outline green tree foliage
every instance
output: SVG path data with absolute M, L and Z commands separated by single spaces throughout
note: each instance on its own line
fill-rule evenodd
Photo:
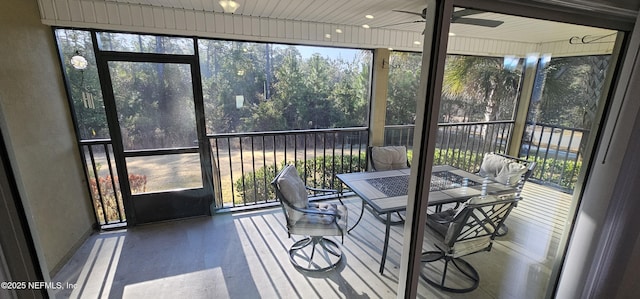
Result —
M 78 127 L 78 131 L 80 139 L 109 138 L 109 134 L 100 85 L 90 33 L 88 31 L 57 29 L 56 36 L 63 69 L 66 78 L 73 107 Z M 88 65 L 86 69 L 82 70 L 75 69 L 69 62 L 72 57 L 77 54 L 82 55 L 88 61 Z
M 202 40 L 199 42 L 208 132 L 262 131 L 359 126 L 366 125 L 371 53 L 363 51 L 352 61 L 346 61 L 340 58 L 323 57 L 321 53 L 314 54 L 307 58 L 303 58 L 298 47 L 292 46 L 276 46 L 268 44 L 247 43 Z M 241 108 L 235 104 L 237 95 L 242 95 L 245 101 Z
M 601 95 L 602 86 L 608 66 L 609 56 L 589 56 L 558 58 L 551 59 L 550 63 L 544 69 L 542 75 L 545 75 L 544 87 L 540 101 L 535 109 L 538 122 L 575 128 L 590 129 Z
M 479 112 L 477 103 L 484 106 L 483 121 L 492 121 L 504 119 L 511 119 L 513 114 L 513 108 L 517 99 L 522 72 L 520 68 L 510 69 L 504 67 L 503 58 L 471 56 L 461 56 L 449 55 L 446 62 L 443 86 L 443 96 L 457 102 L 465 113 L 465 120 L 474 121 L 479 121 L 477 113 Z M 468 110 L 473 115 L 466 115 Z
M 440 109 L 439 122 L 450 122 L 485 121 L 511 119 L 520 83 L 522 68 L 504 69 L 502 58 L 471 56 L 448 55 L 446 60 L 442 99 Z M 416 99 L 420 76 L 421 66 L 421 53 L 392 52 L 390 58 L 390 65 L 386 120 L 386 125 L 407 124 L 412 124 L 415 119 Z
M 414 123 L 416 114 L 416 97 L 419 86 L 421 61 L 422 57 L 421 53 L 397 52 L 392 52 L 390 56 L 390 63 L 386 118 L 386 124 L 391 125 L 411 124 Z

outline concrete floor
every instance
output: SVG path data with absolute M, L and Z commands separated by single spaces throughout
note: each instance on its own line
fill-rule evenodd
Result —
M 309 298 L 396 298 L 399 264 L 403 238 L 401 226 L 393 226 L 384 276 L 378 273 L 385 226 L 367 210 L 361 223 L 346 237 L 342 248 L 346 258 L 339 268 L 328 272 L 313 275 L 296 271 L 288 260 L 287 250 L 299 236 L 288 239 L 280 207 L 274 209 L 228 214 L 145 225 L 120 231 L 104 232 L 91 236 L 52 280 L 76 286 L 61 290 L 54 294 L 56 298 Z M 444 293 L 429 286 L 421 278 L 419 289 L 419 298 L 542 298 L 545 294 L 563 227 L 561 223 L 566 219 L 570 196 L 529 182 L 523 193 L 524 199 L 508 218 L 509 234 L 495 242 L 492 251 L 471 255 L 465 258 L 480 273 L 480 287 L 471 293 L 463 294 Z M 359 214 L 360 199 L 352 198 L 345 202 L 349 209 L 349 222 L 353 224 Z M 426 239 L 424 246 L 431 247 Z

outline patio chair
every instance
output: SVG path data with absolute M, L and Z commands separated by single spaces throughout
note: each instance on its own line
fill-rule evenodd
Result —
M 339 245 L 333 240 L 325 238 L 325 236 L 341 236 L 343 244 L 347 225 L 347 209 L 343 204 L 325 203 L 309 203 L 307 191 L 338 191 L 310 188 L 306 186 L 293 165 L 287 165 L 275 178 L 271 183 L 281 204 L 286 220 L 287 233 L 289 238 L 293 235 L 301 235 L 306 236 L 292 245 L 289 250 L 290 261 L 296 269 L 308 271 L 327 271 L 337 266 L 342 260 L 343 256 Z M 314 259 L 317 246 L 323 251 L 318 254 L 321 258 Z
M 522 185 L 519 187 L 522 188 L 524 184 L 531 176 L 536 166 L 536 162 L 498 153 L 487 153 L 484 157 L 478 173 L 479 176 L 486 177 L 497 182 L 507 185 L 514 186 L 522 179 Z M 503 236 L 507 234 L 508 230 L 508 226 L 504 225 L 499 228 L 498 236 Z
M 520 198 L 518 193 L 509 195 L 495 196 L 491 195 L 474 197 L 469 200 L 454 215 L 447 212 L 437 213 L 427 217 L 427 229 L 426 234 L 428 241 L 433 241 L 435 246 L 439 250 L 422 252 L 421 262 L 425 263 L 421 276 L 431 285 L 441 290 L 458 293 L 471 292 L 479 286 L 479 274 L 472 265 L 461 258 L 465 256 L 490 250 L 499 228 L 503 223 L 516 203 Z M 455 267 L 449 267 L 451 263 Z
M 369 146 L 367 149 L 367 154 L 371 170 L 376 171 L 392 170 L 409 168 L 410 164 L 408 160 L 407 150 L 405 146 Z M 396 212 L 397 220 L 392 220 L 391 224 L 404 224 L 404 217 L 400 212 Z M 378 213 L 377 218 L 383 222 L 386 222 L 386 217 Z

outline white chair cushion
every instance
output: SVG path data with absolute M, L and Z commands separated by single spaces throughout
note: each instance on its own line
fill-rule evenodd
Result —
M 514 161 L 512 161 L 505 165 L 495 178 L 497 182 L 512 186 L 516 185 L 522 176 L 527 170 L 527 167 L 524 165 Z
M 297 208 L 307 208 L 308 204 L 308 195 L 304 183 L 300 177 L 295 167 L 291 166 L 287 166 L 280 175 L 277 181 L 278 187 L 284 198 L 288 203 Z M 303 214 L 285 205 L 290 223 L 290 225 L 294 225 L 303 215 Z
M 498 176 L 498 174 L 502 171 L 503 167 L 509 163 L 510 161 L 504 157 L 499 155 L 489 153 L 485 155 L 479 171 L 479 175 L 483 177 L 488 177 L 492 179 Z
M 385 146 L 383 147 L 372 147 L 371 152 L 372 157 L 371 158 L 374 168 L 378 171 L 397 169 L 407 168 L 407 151 L 405 146 Z

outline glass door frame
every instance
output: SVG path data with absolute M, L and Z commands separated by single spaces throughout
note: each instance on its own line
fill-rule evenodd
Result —
M 128 178 L 128 171 L 126 165 L 126 158 L 140 156 L 152 156 L 170 154 L 199 153 L 202 180 L 202 187 L 137 194 L 132 194 L 128 179 L 122 179 L 118 182 L 124 203 L 128 226 L 137 224 L 204 215 L 212 216 L 212 206 L 214 202 L 212 171 L 210 149 L 206 136 L 204 106 L 196 38 L 193 39 L 194 55 L 142 53 L 121 52 L 107 51 L 96 49 L 95 53 L 105 106 L 105 110 L 110 133 L 118 176 L 122 178 Z M 134 62 L 190 65 L 191 74 L 197 137 L 198 144 L 196 149 L 190 148 L 182 148 L 151 150 L 143 150 L 133 153 L 125 153 L 118 117 L 110 72 L 108 63 L 113 62 Z M 98 44 L 93 32 L 94 45 Z
M 414 139 L 419 145 L 419 150 L 414 152 L 414 166 L 412 170 L 412 182 L 409 188 L 409 200 L 407 210 L 407 222 L 405 226 L 402 258 L 399 276 L 398 297 L 416 298 L 420 268 L 420 259 L 426 219 L 427 193 L 422 186 L 428 183 L 431 171 L 435 146 L 436 121 L 439 113 L 440 95 L 446 51 L 441 51 L 448 44 L 448 36 L 442 33 L 449 30 L 451 16 L 454 6 L 488 11 L 505 14 L 604 28 L 626 32 L 633 30 L 633 23 L 621 18 L 616 18 L 596 12 L 588 12 L 581 10 L 573 12 L 564 7 L 546 4 L 542 8 L 539 3 L 523 4 L 484 0 L 425 0 L 429 7 L 426 25 L 430 33 L 426 33 L 423 45 L 423 72 L 420 87 L 418 107 L 428 106 L 417 119 Z M 560 261 L 551 276 L 546 297 L 552 297 L 557 290 L 562 263 L 566 257 L 568 240 L 571 236 L 576 215 L 576 208 L 582 198 L 583 184 L 587 181 L 588 169 L 593 162 L 591 153 L 585 155 L 584 168 L 581 172 L 574 199 L 574 206 L 570 212 L 571 224 L 561 243 Z M 607 109 L 611 102 L 621 61 L 619 54 L 613 54 L 611 63 L 617 65 L 611 87 L 606 92 L 607 99 L 602 104 L 602 109 L 597 117 L 603 119 L 607 117 Z M 593 148 L 598 144 L 604 124 L 600 124 L 589 141 L 589 146 Z M 627 45 L 624 40 L 619 42 L 625 45 L 617 44 L 624 49 Z

